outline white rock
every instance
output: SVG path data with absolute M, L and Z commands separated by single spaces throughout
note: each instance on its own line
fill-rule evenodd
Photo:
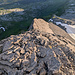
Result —
M 5 28 L 4 27 L 0 27 L 1 30 L 2 28 L 4 32 L 5 30 Z
M 50 21 L 53 22 L 53 20 L 51 19 L 49 19 L 49 23 Z
M 56 22 L 56 25 L 60 25 L 59 24 L 61 25 L 61 22 Z

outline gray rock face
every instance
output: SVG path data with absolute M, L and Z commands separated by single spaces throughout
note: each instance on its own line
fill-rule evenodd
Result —
M 3 51 L 0 55 L 0 74 L 9 75 L 28 75 L 26 74 L 30 75 L 34 74 L 36 75 L 40 74 L 38 75 L 53 75 L 51 74 L 57 75 L 55 74 L 60 75 L 58 74 L 63 75 L 74 75 L 75 73 L 75 48 L 74 44 L 70 41 L 66 39 L 61 37 L 61 36 L 56 37 L 56 35 L 49 33 L 44 33 L 37 30 L 31 30 L 33 31 L 28 31 L 24 34 L 20 34 L 15 36 L 10 36 L 8 39 L 8 41 L 4 42 L 0 47 L 3 46 Z
M 11 36 L 6 40 L 1 41 L 0 43 L 0 47 L 2 51 L 0 55 L 0 74 L 5 75 L 75 75 L 75 44 L 73 43 L 69 40 L 59 35 L 55 35 L 52 31 L 51 33 L 45 32 L 43 31 L 44 29 L 42 31 L 33 29 L 33 30 L 28 31 L 23 34 L 15 35 Z
M 3 44 L 1 44 L 0 47 L 0 52 L 1 52 L 3 48 Z

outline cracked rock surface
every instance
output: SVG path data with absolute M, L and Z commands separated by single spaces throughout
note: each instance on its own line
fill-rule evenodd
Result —
M 0 74 L 5 75 L 33 75 L 31 74 L 39 75 L 37 74 L 42 75 L 50 75 L 55 74 L 60 75 L 58 74 L 63 75 L 74 75 L 75 73 L 75 47 L 73 43 L 68 40 L 60 36 L 60 37 L 50 33 L 44 33 L 37 30 L 33 30 L 31 31 L 27 31 L 26 33 L 17 35 L 16 36 L 14 35 L 9 37 L 3 44 L 3 49 L 1 54 L 0 55 Z
M 1 52 L 0 57 L 0 75 L 75 75 L 75 44 L 73 43 L 69 40 L 61 36 L 57 35 L 56 35 L 53 33 L 49 33 L 33 29 L 33 30 L 28 31 L 23 34 L 15 35 L 13 35 L 8 38 L 1 41 L 0 42 L 0 48 Z

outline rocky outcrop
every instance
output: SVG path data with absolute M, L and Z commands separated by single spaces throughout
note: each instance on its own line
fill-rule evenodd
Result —
M 55 34 L 51 32 L 51 33 L 46 32 L 41 29 L 43 28 L 40 28 L 41 30 L 36 29 L 30 30 L 24 33 L 25 34 L 13 35 L 11 36 L 7 39 L 0 42 L 0 44 L 2 48 L 2 53 L 0 55 L 0 75 L 2 74 L 3 75 L 75 75 L 75 44 L 74 44 L 69 40 L 59 35 L 55 35 Z
M 32 29 L 36 29 L 40 31 L 49 33 L 53 33 L 53 32 L 49 27 L 49 23 L 45 21 L 42 19 L 37 19 L 35 18 L 32 24 L 29 28 L 29 30 Z

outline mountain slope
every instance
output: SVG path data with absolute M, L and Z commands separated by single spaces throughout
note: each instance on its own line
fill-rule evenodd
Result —
M 69 19 L 75 21 L 75 0 L 70 0 L 67 6 L 68 7 L 65 11 L 65 13 L 61 15 L 62 18 Z
M 75 57 L 74 59 L 75 55 L 75 44 L 71 42 L 71 41 L 64 37 L 56 35 L 51 31 L 51 34 L 49 30 L 49 33 L 44 31 L 43 30 L 44 27 L 39 29 L 32 29 L 28 31 L 23 34 L 15 35 L 13 35 L 8 38 L 1 41 L 0 42 L 0 50 L 2 50 L 0 56 L 0 74 L 9 75 L 27 75 L 25 74 L 32 75 L 32 74 L 39 75 L 37 74 L 42 75 L 71 75 L 69 74 L 74 75 L 75 73 Z M 40 21 L 38 18 L 36 21 L 35 19 L 33 24 L 37 24 L 36 25 L 37 27 L 39 23 L 42 27 L 43 23 L 46 24 L 48 24 L 48 23 L 40 19 Z M 36 28 L 35 25 L 33 25 L 33 28 Z M 50 27 L 48 25 L 44 25 L 46 26 Z M 43 22 L 42 24 L 41 21 Z
M 69 34 L 59 27 L 51 23 L 49 24 L 51 25 L 49 25 L 52 30 L 56 35 L 60 35 L 70 40 L 75 43 L 75 41 Z

